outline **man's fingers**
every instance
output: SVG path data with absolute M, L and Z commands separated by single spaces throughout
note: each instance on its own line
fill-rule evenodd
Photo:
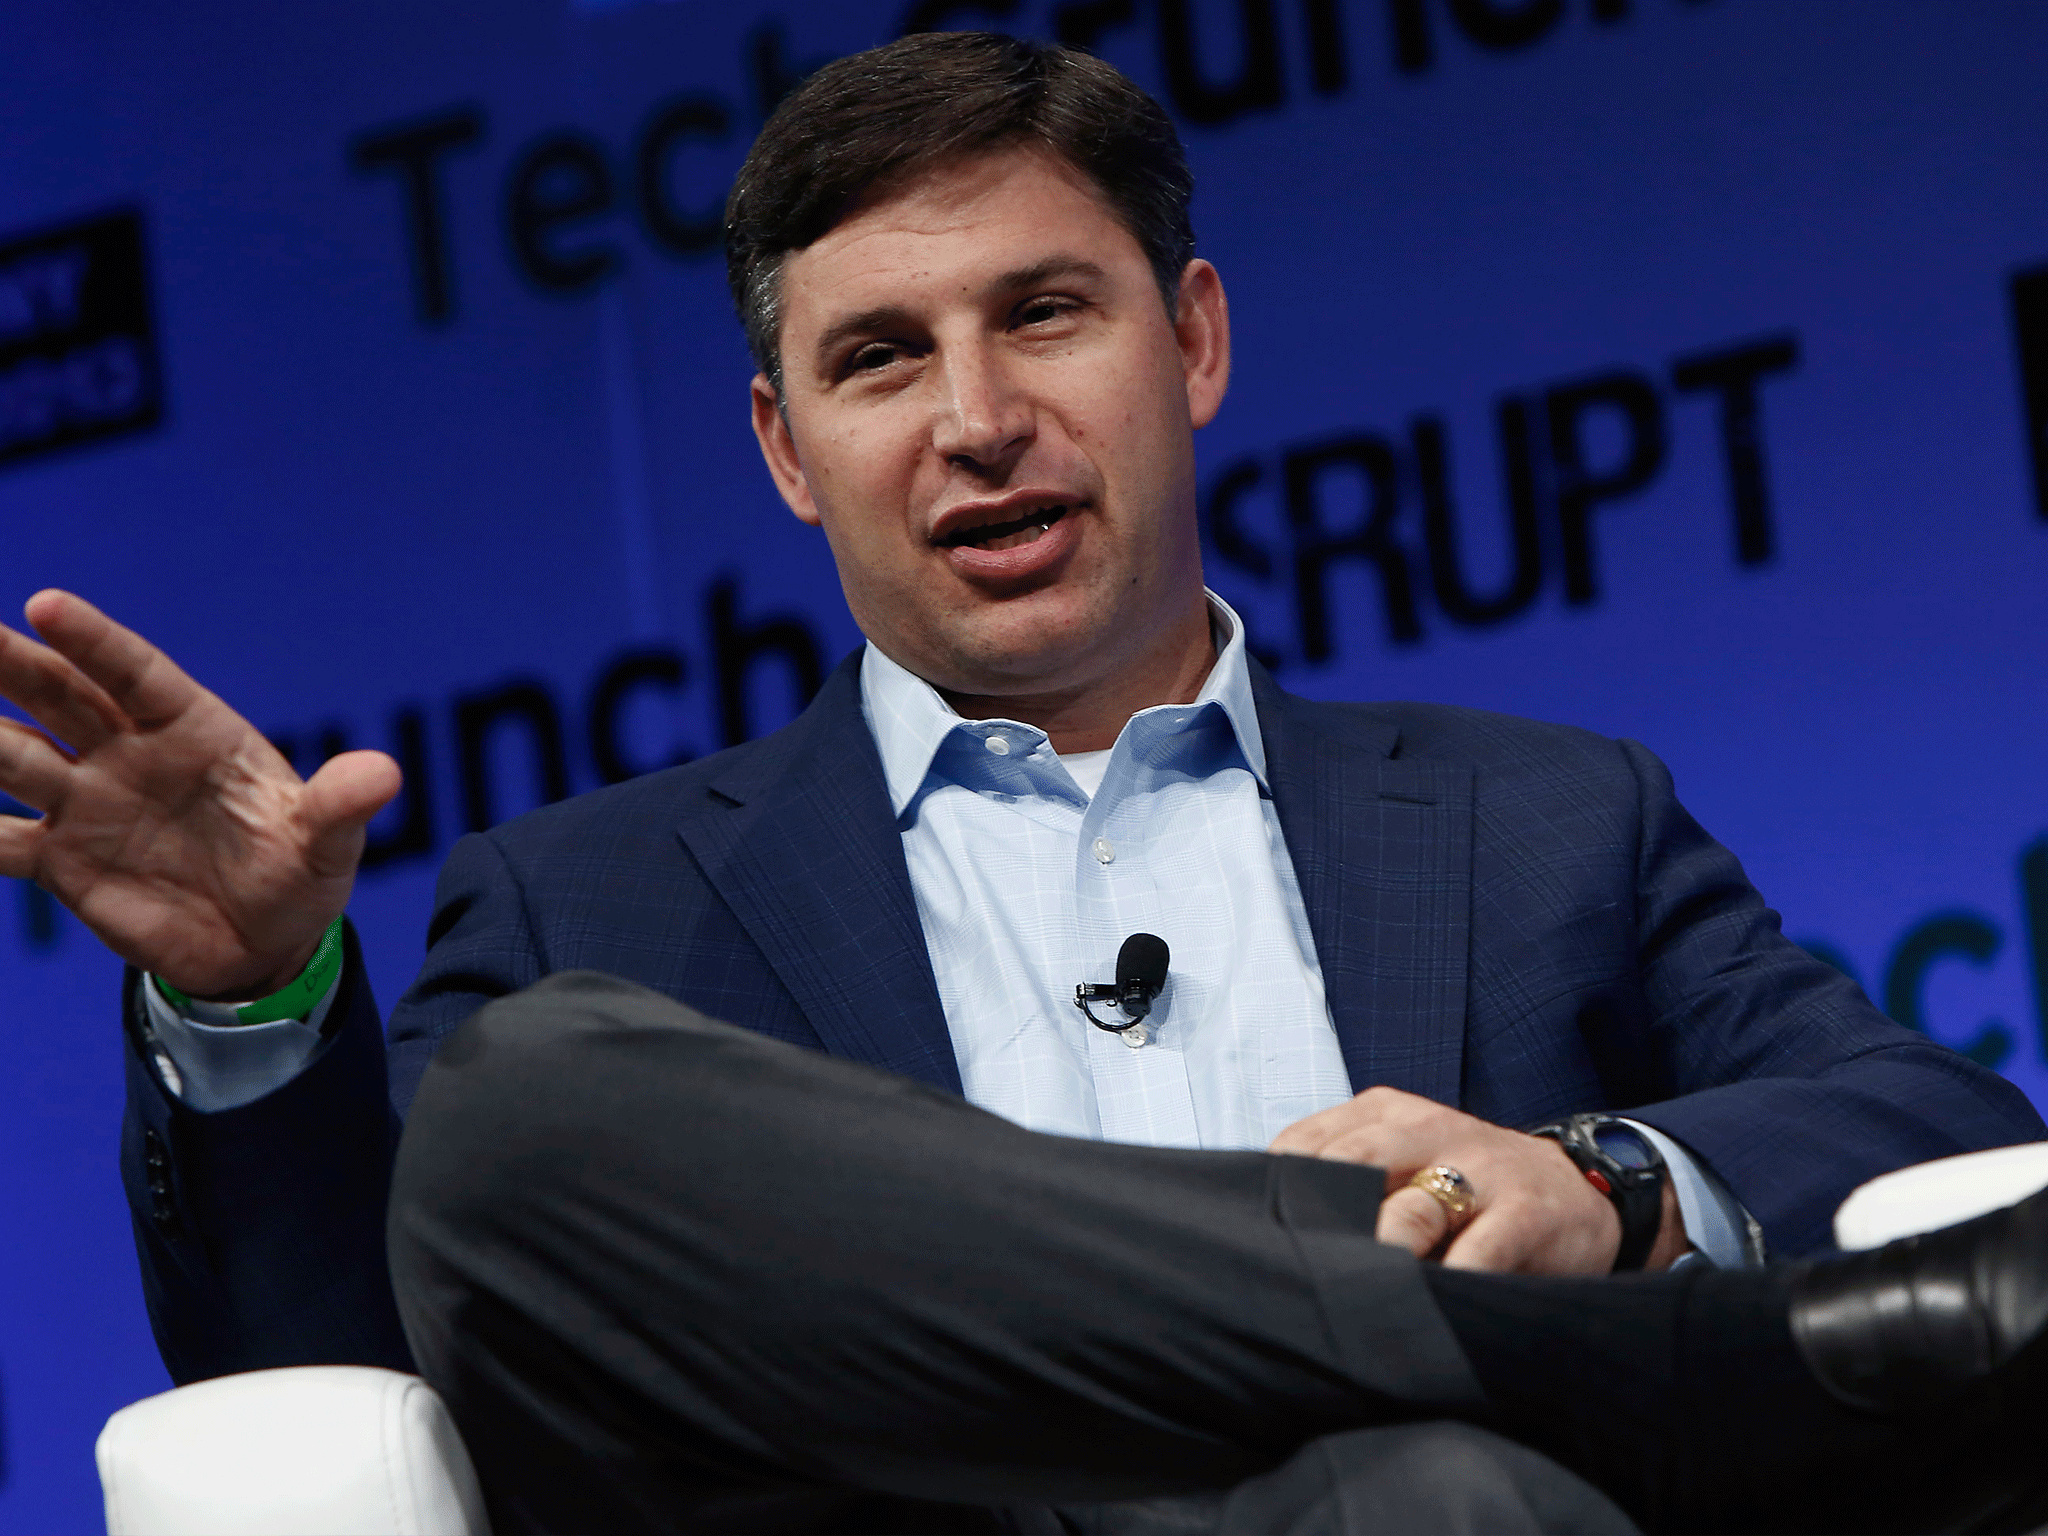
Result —
M 1324 1110 L 1288 1125 L 1270 1143 L 1267 1150 L 1272 1153 L 1314 1157 L 1321 1155 L 1322 1149 L 1339 1128 L 1340 1122 L 1336 1117 L 1336 1110 Z
M 127 718 L 144 725 L 174 718 L 201 696 L 203 691 L 156 646 L 107 617 L 91 604 L 72 594 L 50 589 L 32 596 L 25 609 L 29 621 L 53 648 L 99 686 Z
M 1311 1126 L 1309 1122 L 1303 1121 L 1288 1126 L 1270 1142 L 1267 1151 L 1271 1153 L 1312 1157 L 1319 1157 L 1329 1137 Z
M 10 719 L 0 717 L 0 791 L 34 810 L 47 812 L 62 800 L 71 767 L 69 760 L 41 733 Z
M 1489 1272 L 1521 1271 L 1541 1233 L 1532 1230 L 1526 1213 L 1513 1202 L 1472 1215 L 1463 1228 L 1455 1228 L 1450 1212 L 1441 1202 L 1420 1187 L 1406 1186 L 1395 1190 L 1382 1202 L 1375 1237 L 1424 1258 L 1442 1247 L 1441 1261 L 1446 1267 Z
M 1586 1185 L 1554 1144 L 1497 1126 L 1399 1090 L 1378 1086 L 1284 1129 L 1272 1149 L 1376 1166 L 1384 1169 L 1390 1186 L 1375 1224 L 1378 1239 L 1424 1257 L 1440 1252 L 1446 1266 L 1473 1270 L 1562 1274 L 1603 1273 L 1611 1266 L 1620 1228 L 1610 1206 Z M 1459 1171 L 1477 1209 L 1456 1217 L 1427 1189 L 1406 1185 L 1407 1179 L 1436 1164 Z
M 381 751 L 359 750 L 339 754 L 319 768 L 307 785 L 307 818 L 316 825 L 365 825 L 402 788 L 402 774 L 395 760 Z
M 1451 1244 L 1441 1259 L 1445 1267 L 1500 1273 L 1521 1271 L 1540 1234 L 1531 1230 L 1512 1208 L 1480 1214 Z
M 1385 1169 L 1391 1183 L 1398 1183 L 1422 1168 L 1443 1159 L 1439 1156 L 1443 1149 L 1441 1139 L 1417 1132 L 1407 1127 L 1380 1125 L 1361 1125 L 1345 1129 L 1324 1139 L 1314 1155 L 1325 1159 L 1345 1161 Z
M 364 750 L 340 754 L 326 762 L 307 784 L 301 813 L 304 825 L 313 833 L 308 859 L 317 874 L 334 877 L 351 872 L 360 855 L 362 828 L 400 791 L 403 776 L 395 760 L 384 753 Z
M 1380 1207 L 1375 1233 L 1377 1241 L 1405 1249 L 1418 1257 L 1425 1257 L 1438 1247 L 1450 1230 L 1450 1216 L 1444 1205 L 1421 1188 L 1406 1186 L 1390 1192 Z
M 90 751 L 124 723 L 119 710 L 105 691 L 54 650 L 0 624 L 0 696 L 4 696 L 78 751 Z
M 1388 1158 L 1407 1152 L 1415 1138 L 1404 1133 L 1404 1127 L 1390 1125 L 1372 1114 L 1359 1097 L 1287 1125 L 1268 1146 L 1271 1152 L 1363 1163 L 1392 1168 Z M 1411 1162 L 1402 1172 L 1412 1172 L 1419 1163 Z
M 0 878 L 33 879 L 37 843 L 43 833 L 43 823 L 38 820 L 0 814 Z
M 1469 1121 L 1469 1117 L 1401 1090 L 1378 1086 L 1362 1091 L 1349 1100 L 1306 1117 L 1283 1129 L 1269 1145 L 1269 1151 L 1391 1166 L 1389 1159 L 1404 1155 L 1424 1143 L 1443 1139 L 1446 1116 L 1455 1121 Z M 1408 1162 L 1405 1173 L 1422 1164 L 1419 1160 Z

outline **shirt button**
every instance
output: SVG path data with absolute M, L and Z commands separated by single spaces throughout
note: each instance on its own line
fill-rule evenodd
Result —
M 1104 865 L 1110 864 L 1115 858 L 1115 847 L 1108 839 L 1099 837 L 1092 843 L 1092 852 L 1097 861 Z
M 985 739 L 986 750 L 994 755 L 1005 756 L 1011 752 L 1011 744 L 1006 737 L 999 735 L 991 735 Z

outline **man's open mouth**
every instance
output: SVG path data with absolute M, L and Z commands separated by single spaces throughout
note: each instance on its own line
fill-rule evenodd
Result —
M 936 541 L 942 548 L 967 547 L 994 552 L 1020 547 L 1035 542 L 1055 523 L 1065 516 L 1069 509 L 1064 504 L 1035 509 L 1016 519 L 956 529 Z

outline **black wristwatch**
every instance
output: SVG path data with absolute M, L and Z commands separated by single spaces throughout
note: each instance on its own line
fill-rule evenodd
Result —
M 1608 1197 L 1619 1215 L 1622 1233 L 1613 1272 L 1640 1271 L 1654 1245 L 1662 1223 L 1664 1186 L 1668 1175 L 1665 1162 L 1653 1143 L 1637 1128 L 1611 1114 L 1577 1113 L 1531 1128 L 1527 1134 L 1554 1140 L 1593 1186 Z

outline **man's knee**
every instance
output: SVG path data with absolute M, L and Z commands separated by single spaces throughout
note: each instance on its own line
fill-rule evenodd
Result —
M 716 1021 L 637 984 L 595 971 L 566 971 L 489 1003 L 455 1029 L 437 1052 L 424 1074 L 407 1129 L 438 1130 L 444 1120 L 495 1121 L 515 1141 L 523 1129 L 553 1125 L 556 1120 L 629 1097 L 639 1088 L 659 1092 L 671 1107 L 716 1076 L 718 1056 L 767 1044 L 744 1031 Z M 675 1070 L 684 1061 L 694 1070 Z
M 458 1076 L 465 1087 L 476 1083 L 502 1088 L 507 1074 L 520 1081 L 576 1065 L 595 1047 L 666 1036 L 715 1038 L 724 1033 L 746 1036 L 646 987 L 604 973 L 575 969 L 551 974 L 533 985 L 490 1002 L 458 1027 L 437 1052 L 428 1070 L 428 1078 Z
M 452 1032 L 424 1073 L 399 1148 L 391 1199 L 394 1239 L 401 1227 L 480 1210 L 504 1211 L 530 1204 L 566 1180 L 600 1185 L 608 1162 L 629 1169 L 656 1153 L 677 1154 L 707 1121 L 700 1108 L 719 1099 L 729 1060 L 774 1047 L 740 1029 L 714 1021 L 646 988 L 596 972 L 570 970 L 488 1004 Z

